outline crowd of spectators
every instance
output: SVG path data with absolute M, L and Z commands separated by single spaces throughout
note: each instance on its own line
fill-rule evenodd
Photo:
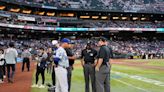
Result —
M 138 41 L 130 40 L 128 41 L 113 41 L 109 44 L 112 46 L 113 50 L 119 53 L 128 54 L 126 55 L 133 56 L 137 56 L 148 55 L 152 55 L 157 57 L 162 56 L 164 55 L 164 48 L 163 50 L 164 46 L 164 41 L 150 41 L 152 42 L 146 41 Z
M 115 40 L 109 41 L 108 45 L 111 47 L 112 47 L 114 53 L 122 54 L 126 55 L 127 59 L 128 58 L 131 56 L 139 56 L 141 58 L 145 55 L 152 55 L 152 57 L 156 57 L 160 58 L 163 57 L 164 59 L 164 41 L 155 40 L 153 41 L 149 41 L 144 39 L 136 40 L 135 38 L 132 40 Z M 88 40 L 84 40 L 85 39 L 81 40 L 76 40 L 78 44 L 76 45 L 77 47 L 77 53 L 80 54 L 81 48 L 82 50 L 85 46 Z M 91 40 L 92 43 L 96 43 L 96 41 L 95 40 Z M 97 44 L 92 45 L 94 46 L 94 48 L 98 49 L 96 45 Z
M 117 27 L 120 28 L 118 27 L 123 28 L 164 28 L 164 22 L 159 21 L 157 22 L 143 21 L 145 22 L 141 21 L 109 21 L 107 22 L 91 22 L 87 24 L 83 25 L 86 27 L 94 28 L 98 28 L 113 27 Z
M 117 11 L 121 10 L 119 11 L 136 12 L 164 12 L 164 5 L 163 7 L 164 1 L 162 0 L 11 0 L 9 1 L 14 1 L 22 3 L 23 2 L 25 2 L 27 4 L 36 4 L 50 6 L 60 8 L 70 8 L 87 9 L 94 9 L 111 10 Z
M 37 52 L 36 51 L 40 48 L 45 48 L 45 49 L 51 46 L 51 42 L 47 40 L 21 40 L 15 39 L 17 40 L 4 39 L 0 39 L 0 46 L 5 49 L 6 47 L 7 49 L 7 47 L 10 42 L 14 42 L 15 44 L 15 46 L 19 54 L 21 54 L 23 50 L 23 49 L 28 47 L 32 53 L 32 54 L 36 54 Z
M 136 40 L 132 39 L 134 40 L 126 40 L 128 41 L 121 40 L 117 40 L 109 41 L 108 45 L 111 47 L 112 47 L 114 53 L 125 54 L 123 55 L 132 56 L 138 56 L 149 55 L 153 55 L 153 57 L 163 57 L 164 59 L 164 41 L 154 40 L 155 41 L 141 40 Z M 36 54 L 38 49 L 42 47 L 43 48 L 48 49 L 46 48 L 52 47 L 51 40 L 36 40 L 32 39 L 34 40 L 14 40 L 15 46 L 19 54 L 21 54 L 23 50 L 23 49 L 28 47 L 32 54 Z M 83 48 L 84 49 L 87 43 L 90 42 L 93 44 L 93 48 L 97 49 L 98 51 L 97 41 L 93 39 L 92 40 L 88 39 L 81 39 L 79 40 L 72 40 L 74 41 L 76 45 L 74 45 L 74 49 L 73 50 L 76 56 L 79 57 L 81 56 L 81 52 Z M 7 39 L 1 39 L 0 42 L 0 47 L 6 48 L 9 42 L 11 42 L 11 40 Z

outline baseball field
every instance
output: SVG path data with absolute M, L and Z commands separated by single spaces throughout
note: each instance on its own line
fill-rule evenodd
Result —
M 143 60 L 139 59 L 133 60 L 126 60 L 119 59 L 121 60 L 115 60 L 112 62 L 111 73 L 111 80 L 110 78 L 111 84 L 111 92 L 164 92 L 164 60 L 162 59 Z M 84 91 L 85 87 L 84 82 L 83 70 L 80 64 L 80 62 L 81 61 L 77 60 L 74 66 L 73 74 L 72 79 L 72 83 L 71 92 L 86 92 Z M 42 89 L 36 88 L 31 88 L 31 92 L 47 92 L 47 88 Z M 46 75 L 46 83 L 51 83 L 51 75 L 47 73 L 45 73 Z M 35 80 L 35 74 L 34 72 L 32 81 L 34 84 Z M 41 79 L 40 77 L 39 83 L 41 83 Z

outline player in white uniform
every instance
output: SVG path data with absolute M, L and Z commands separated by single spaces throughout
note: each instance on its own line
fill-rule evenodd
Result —
M 65 68 L 69 67 L 69 64 L 68 57 L 64 48 L 68 48 L 69 46 L 70 40 L 66 38 L 63 38 L 61 41 L 61 46 L 56 50 L 56 54 L 54 58 L 58 61 L 58 65 L 55 69 L 56 81 L 56 87 L 55 92 L 68 92 L 68 86 L 67 73 L 67 69 Z

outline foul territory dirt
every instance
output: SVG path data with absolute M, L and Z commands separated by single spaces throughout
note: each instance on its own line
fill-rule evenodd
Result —
M 31 63 L 31 68 L 29 72 L 28 73 L 26 68 L 25 66 L 25 70 L 23 73 L 21 70 L 22 63 L 17 63 L 16 66 L 16 70 L 14 79 L 14 83 L 9 83 L 7 82 L 7 78 L 4 79 L 4 83 L 2 84 L 0 84 L 0 92 L 30 92 L 31 88 L 30 86 L 31 86 L 32 81 L 32 77 L 34 70 L 35 66 L 34 68 L 34 63 Z

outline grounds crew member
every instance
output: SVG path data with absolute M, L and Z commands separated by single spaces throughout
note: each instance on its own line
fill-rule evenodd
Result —
M 90 88 L 89 87 L 89 81 L 91 77 L 92 91 L 93 92 L 95 92 L 95 62 L 94 62 L 97 55 L 97 51 L 91 47 L 91 43 L 88 43 L 86 47 L 86 49 L 82 50 L 82 55 L 81 53 L 82 57 L 81 63 L 84 69 L 83 68 L 84 72 L 85 84 L 85 92 L 89 92 Z
M 26 62 L 27 71 L 30 71 L 30 64 L 31 58 L 31 54 L 27 48 L 26 47 L 22 53 L 21 57 L 23 58 L 22 69 L 22 73 L 24 70 L 24 66 Z
M 100 38 L 98 44 L 100 47 L 100 49 L 98 53 L 98 58 L 97 63 L 95 68 L 96 72 L 95 74 L 96 78 L 96 85 L 95 89 L 96 87 L 96 92 L 110 92 L 110 80 L 109 82 L 110 78 L 110 64 L 109 62 L 110 60 L 113 56 L 111 48 L 110 49 L 107 45 L 107 40 L 104 38 Z

